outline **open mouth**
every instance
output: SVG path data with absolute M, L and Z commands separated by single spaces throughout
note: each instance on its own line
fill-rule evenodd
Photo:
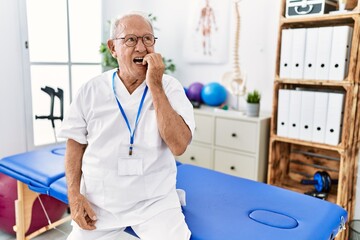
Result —
M 133 59 L 133 62 L 136 64 L 142 64 L 143 62 L 143 58 L 139 57 L 137 57 Z

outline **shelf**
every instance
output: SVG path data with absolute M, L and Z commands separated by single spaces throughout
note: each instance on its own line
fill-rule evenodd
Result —
M 310 142 L 297 139 L 293 139 L 289 138 L 281 137 L 275 135 L 271 137 L 272 142 L 273 141 L 276 141 L 281 142 L 295 144 L 310 147 L 317 148 L 325 150 L 335 151 L 341 153 L 339 152 L 344 152 L 345 150 L 341 145 L 337 145 L 337 146 L 319 143 L 314 142 Z
M 322 81 L 314 80 L 295 79 L 288 79 L 276 78 L 274 83 L 291 84 L 301 85 L 318 86 L 325 86 L 344 87 L 352 86 L 355 84 L 345 80 L 344 81 L 340 81 L 326 80 L 327 81 L 321 80 Z
M 359 144 L 360 134 L 360 117 L 359 113 L 360 105 L 360 60 L 360 2 L 356 0 L 348 1 L 348 7 L 355 10 L 339 14 L 328 14 L 313 16 L 304 16 L 285 18 L 286 0 L 281 0 L 281 12 L 279 25 L 276 63 L 273 93 L 273 102 L 269 150 L 268 183 L 280 187 L 301 193 L 314 191 L 314 186 L 307 186 L 300 183 L 303 178 L 311 179 L 317 171 L 326 171 L 334 179 L 338 179 L 339 184 L 331 188 L 331 191 L 326 200 L 337 204 L 348 211 L 348 220 L 353 219 L 356 200 Z M 335 26 L 349 26 L 353 28 L 352 40 L 348 60 L 348 71 L 345 79 L 341 81 L 330 80 L 298 79 L 281 78 L 279 75 L 280 71 L 280 63 L 283 29 L 312 28 L 332 27 Z M 341 142 L 337 145 L 331 145 L 277 136 L 277 123 L 279 99 L 279 89 L 322 91 L 330 92 L 334 91 L 344 93 L 344 106 L 342 118 L 342 125 Z M 349 232 L 345 231 L 335 239 L 341 240 L 348 239 Z
M 283 180 L 281 184 L 279 184 L 275 183 L 274 185 L 279 187 L 287 189 L 295 192 L 302 193 L 314 191 L 314 187 L 310 185 L 304 185 L 288 177 L 287 178 Z M 336 200 L 337 192 L 336 188 L 335 186 L 329 194 L 326 200 L 331 202 L 335 203 L 338 201 Z
M 351 24 L 355 22 L 355 19 L 359 17 L 359 12 L 354 11 L 356 12 L 351 12 L 343 14 L 328 14 L 317 16 L 293 17 L 289 18 L 281 17 L 280 21 L 280 25 L 287 25 L 295 27 L 306 27 L 317 26 L 315 27 L 325 26 L 331 24 L 335 25 L 342 24 Z

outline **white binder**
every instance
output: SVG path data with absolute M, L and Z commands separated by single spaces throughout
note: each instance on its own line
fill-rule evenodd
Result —
M 314 108 L 315 98 L 315 92 L 313 91 L 301 91 L 301 108 L 300 115 L 301 113 L 300 120 L 300 134 L 299 139 L 307 141 L 312 141 L 313 125 Z
M 340 140 L 341 132 L 341 128 L 343 115 L 344 95 L 343 93 L 329 93 L 328 106 L 327 115 L 326 130 L 325 139 L 325 143 L 332 145 L 335 145 L 339 144 Z
M 293 29 L 292 44 L 291 63 L 291 67 L 290 78 L 295 79 L 303 79 L 304 69 L 305 49 L 306 33 L 306 29 L 304 28 L 296 28 L 298 29 Z
M 306 41 L 305 45 L 306 45 L 305 51 L 304 70 L 304 74 L 303 78 L 306 79 L 315 79 L 316 73 L 316 58 L 317 52 L 318 36 L 319 28 L 309 28 L 305 31 L 307 31 L 306 36 Z
M 326 127 L 327 113 L 328 99 L 329 93 L 325 92 L 315 92 L 314 112 L 312 141 L 314 142 L 323 143 L 325 142 L 325 131 Z
M 320 29 L 319 27 L 318 40 L 317 48 L 316 65 L 316 79 L 319 80 L 328 80 L 329 76 L 329 68 L 331 52 L 332 40 L 333 27 L 321 27 Z
M 298 139 L 300 135 L 300 121 L 301 101 L 301 91 L 293 90 L 290 93 L 289 113 L 289 124 L 288 137 L 291 138 Z
M 286 89 L 279 89 L 278 96 L 278 109 L 277 114 L 277 135 L 283 137 L 288 137 L 289 114 L 289 106 L 290 94 L 290 90 Z
M 282 29 L 281 51 L 280 58 L 280 68 L 279 77 L 282 78 L 290 78 L 291 70 L 291 61 L 292 41 L 292 29 Z
M 353 28 L 351 27 L 350 26 L 349 37 L 349 42 L 347 50 L 347 54 L 345 70 L 345 78 L 348 75 L 349 71 L 350 56 L 352 43 L 353 32 Z
M 344 80 L 347 74 L 348 66 L 349 58 L 348 60 L 351 44 L 352 32 L 352 28 L 348 26 L 334 26 L 333 29 L 333 35 L 331 51 L 330 69 L 329 74 L 329 80 L 340 80 L 338 81 Z

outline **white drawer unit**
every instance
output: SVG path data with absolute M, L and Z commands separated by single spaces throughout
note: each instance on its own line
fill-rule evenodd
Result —
M 205 146 L 201 146 L 194 144 L 190 144 L 192 145 L 189 145 L 186 151 L 183 155 L 179 157 L 180 162 L 198 166 L 212 169 L 213 168 L 213 164 L 212 155 L 213 155 L 212 151 L 213 151 L 211 147 Z
M 195 132 L 193 140 L 194 141 L 200 142 L 208 144 L 212 144 L 214 135 L 214 127 L 213 129 L 214 122 L 214 118 L 210 116 L 195 114 L 195 119 L 196 125 Z
M 257 139 L 258 124 L 254 122 L 240 121 L 237 119 L 234 120 L 232 119 L 218 118 L 216 120 L 216 126 L 215 145 L 220 146 L 248 152 L 255 153 L 257 149 L 256 148 L 258 144 Z
M 256 159 L 252 156 L 241 155 L 240 153 L 223 151 L 224 150 L 215 150 L 214 167 L 215 170 L 236 176 L 240 176 L 246 178 L 255 180 L 253 176 L 256 176 Z
M 177 158 L 180 162 L 199 166 L 212 169 L 232 175 L 264 182 L 266 179 L 266 174 L 269 133 L 270 115 L 264 115 L 260 114 L 260 117 L 246 117 L 243 113 L 234 111 L 228 111 L 207 107 L 194 110 L 196 126 L 192 142 L 188 147 L 185 153 Z

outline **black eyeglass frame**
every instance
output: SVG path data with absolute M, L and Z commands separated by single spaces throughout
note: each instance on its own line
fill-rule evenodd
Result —
M 118 40 L 120 39 L 125 41 L 124 42 L 124 44 L 129 47 L 133 47 L 137 45 L 139 38 L 141 38 L 142 42 L 146 47 L 150 47 L 153 46 L 158 38 L 156 37 L 152 34 L 146 34 L 142 36 L 137 36 L 133 34 L 129 34 L 123 37 L 115 38 L 112 40 Z M 146 36 L 151 36 L 153 39 L 153 43 L 149 45 L 144 42 L 144 37 L 148 37 Z M 130 44 L 129 46 L 129 42 L 125 40 L 126 39 L 130 37 L 134 37 L 135 39 L 134 44 Z

